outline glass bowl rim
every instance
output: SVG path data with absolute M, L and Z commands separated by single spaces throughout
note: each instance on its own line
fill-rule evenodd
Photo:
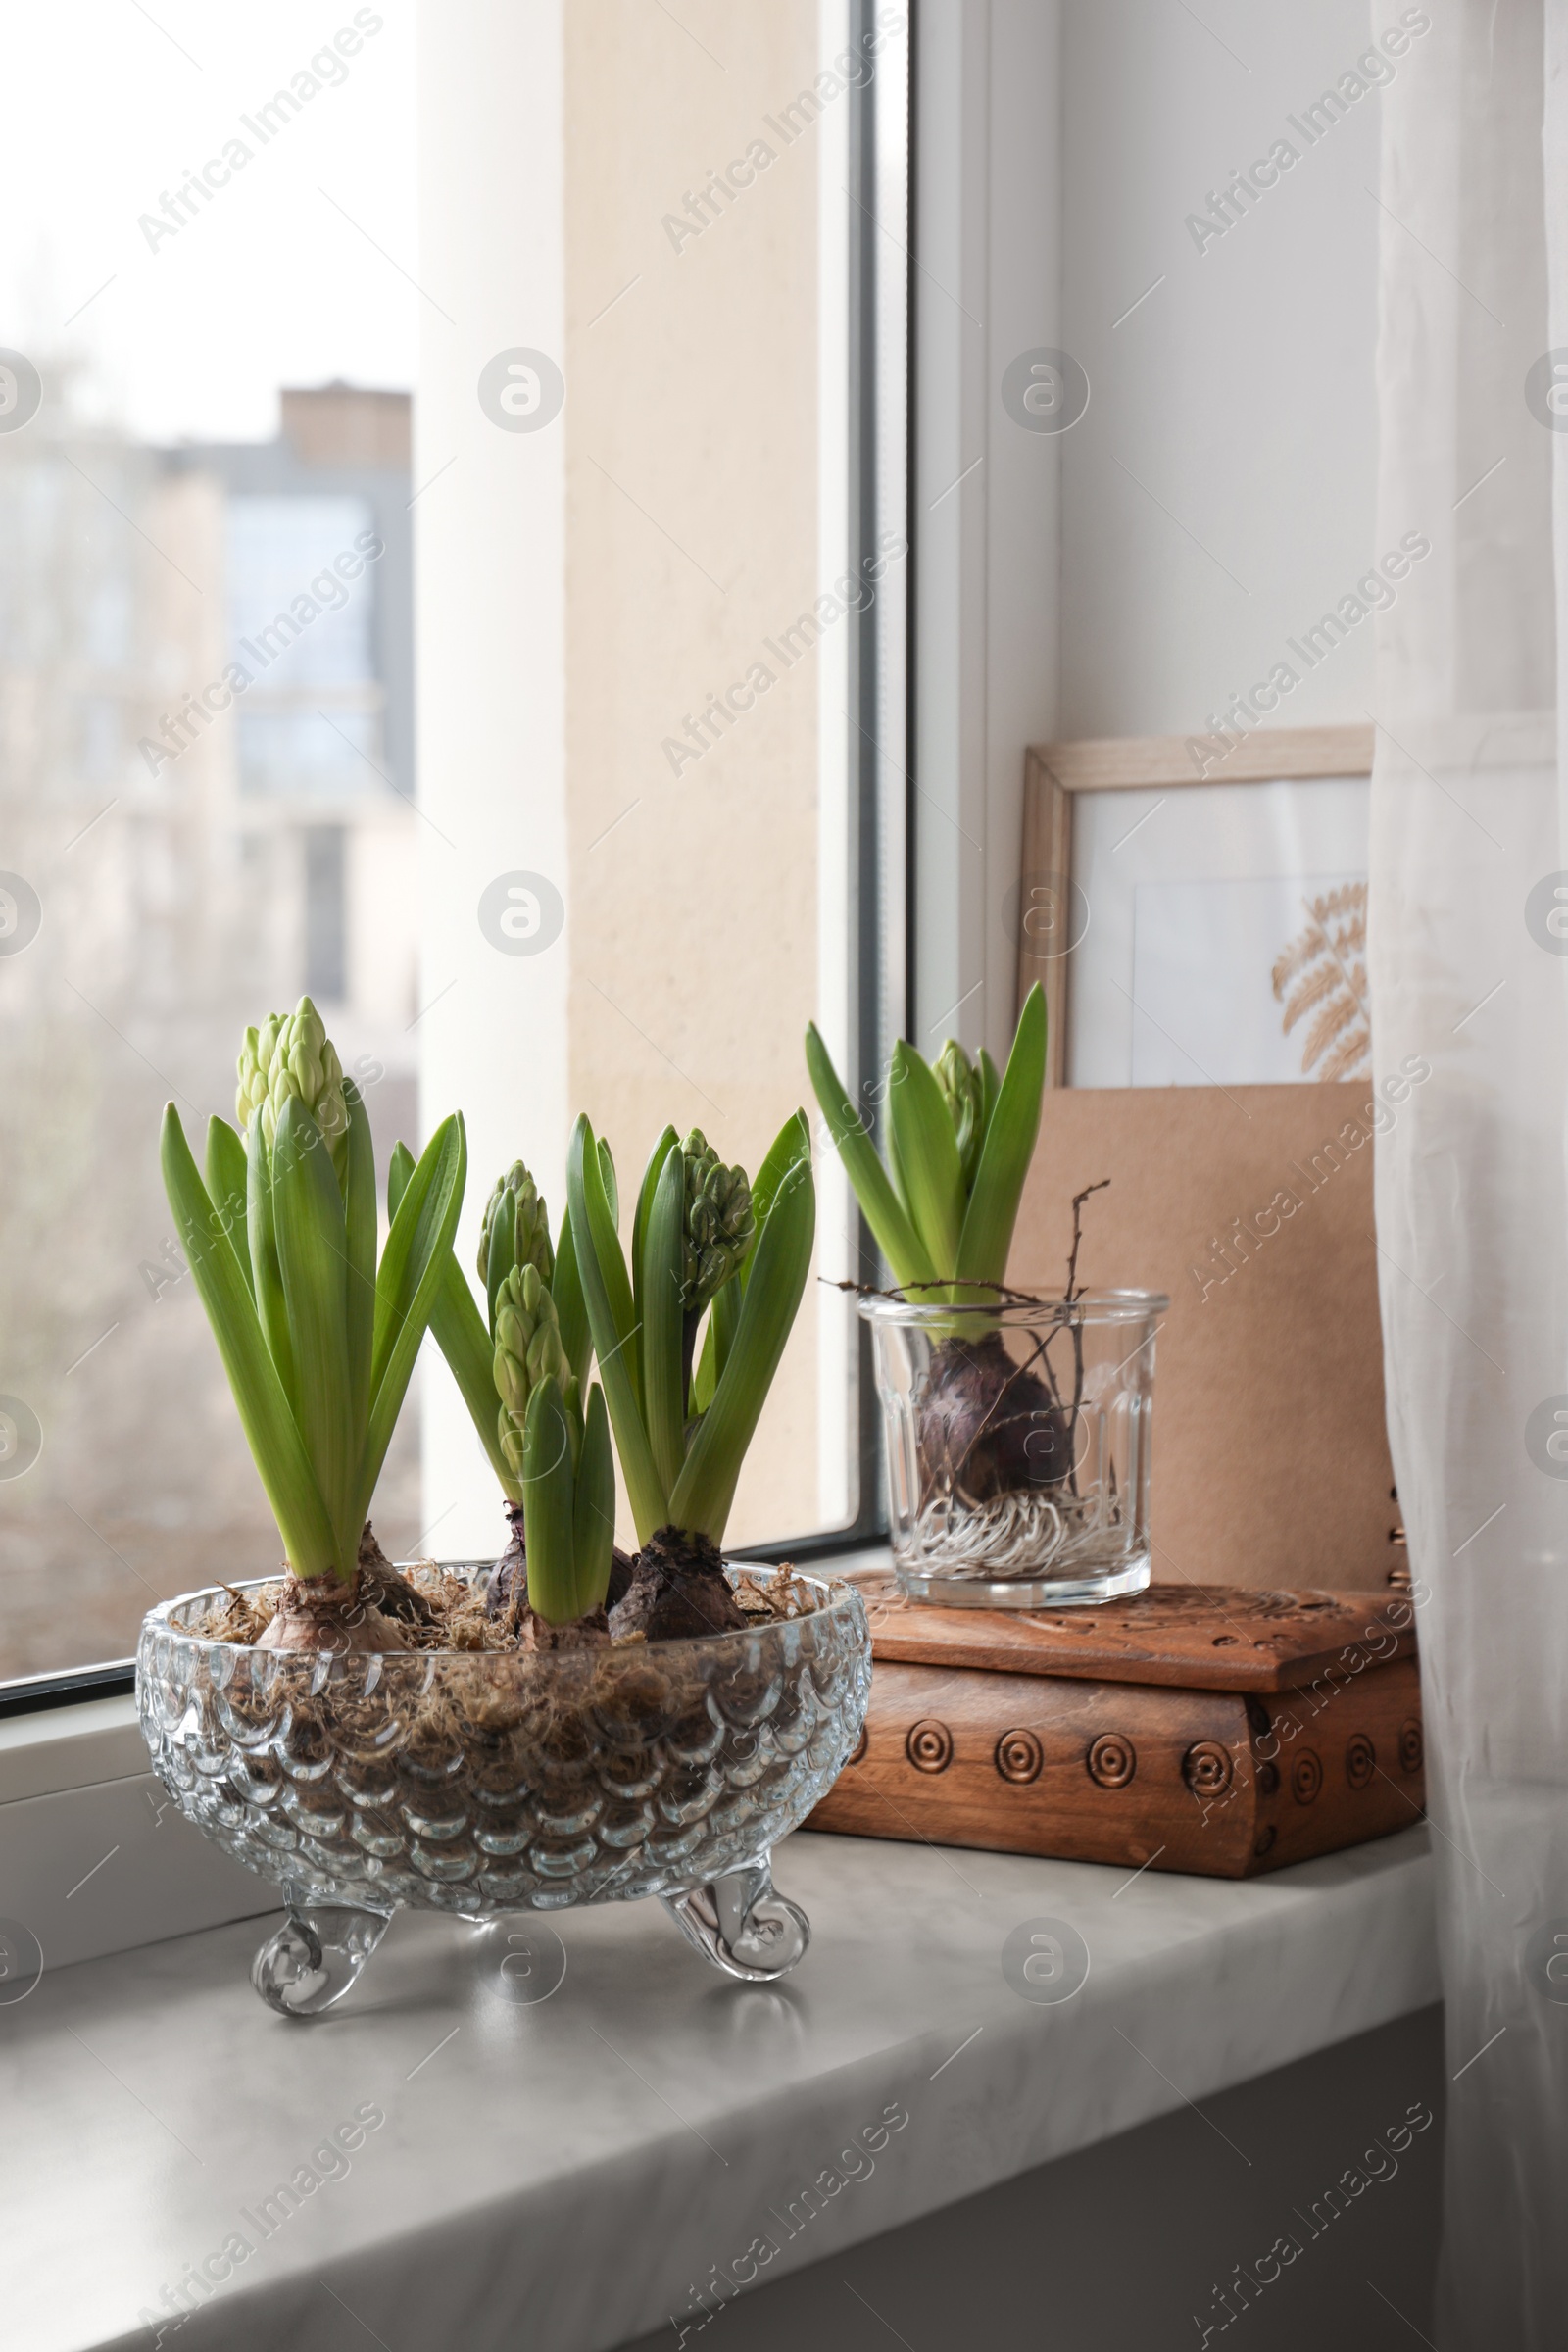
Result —
M 1169 1295 L 1153 1291 L 1106 1288 L 1079 1290 L 1070 1301 L 1062 1295 L 1042 1295 L 1024 1299 L 944 1302 L 899 1298 L 882 1295 L 857 1295 L 856 1307 L 862 1318 L 872 1324 L 914 1326 L 968 1322 L 971 1328 L 1026 1328 L 1045 1319 L 1061 1326 L 1073 1323 L 1121 1324 L 1150 1319 L 1167 1311 L 1172 1303 Z
M 663 1652 L 718 1652 L 721 1644 L 738 1643 L 805 1625 L 853 1623 L 857 1607 L 863 1613 L 863 1598 L 853 1580 L 841 1576 L 825 1577 L 791 1566 L 795 1577 L 827 1596 L 808 1616 L 778 1619 L 655 1644 L 628 1642 L 612 1646 L 609 1653 L 629 1659 Z M 187 1604 L 229 1592 L 252 1593 L 279 1581 L 281 1570 L 265 1576 L 200 1588 L 166 1598 L 145 1613 L 139 1633 L 136 1665 L 141 1676 L 141 1643 L 156 1633 L 205 1647 L 313 1667 L 320 1662 L 321 1652 L 263 1650 L 259 1644 L 230 1642 L 172 1622 L 172 1612 Z M 416 1649 L 392 1652 L 365 1650 L 335 1653 L 340 1660 L 378 1658 L 385 1663 L 461 1661 L 474 1668 L 527 1665 L 548 1667 L 553 1663 L 597 1658 L 599 1649 L 545 1652 Z M 495 1559 L 393 1562 L 399 1574 L 432 1566 L 447 1572 L 493 1570 Z M 728 1576 L 760 1574 L 771 1578 L 779 1573 L 786 1562 L 724 1563 Z

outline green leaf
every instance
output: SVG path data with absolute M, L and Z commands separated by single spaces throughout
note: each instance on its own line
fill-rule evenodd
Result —
M 945 1281 L 955 1273 L 965 1209 L 965 1190 L 955 1126 L 933 1072 L 917 1051 L 901 1039 L 893 1052 L 887 1103 L 892 1152 L 911 1218 L 938 1275 Z
M 956 1268 L 959 1283 L 991 1287 L 1004 1282 L 1018 1209 L 1039 1132 L 1046 1071 L 1047 1018 L 1043 992 L 1037 982 L 1026 998 L 986 1136 L 962 1230 Z
M 890 1117 L 884 1111 L 884 1160 L 890 1182 L 899 1204 L 913 1230 L 918 1234 L 909 1205 L 909 1190 L 901 1158 L 898 1134 Z M 890 1095 L 894 1061 L 890 1060 L 888 1090 Z
M 996 1104 L 1001 1081 L 995 1064 L 987 1050 L 982 1047 L 977 1065 L 981 1078 L 982 1094 L 979 1144 L 982 1149 Z
M 713 1346 L 713 1367 L 714 1385 L 722 1374 L 732 1348 L 739 1322 L 749 1269 L 755 1255 L 756 1236 L 741 1275 L 721 1286 L 711 1304 L 709 1327 Z
M 808 1027 L 806 1042 L 808 1067 L 820 1107 L 870 1230 L 899 1286 L 912 1288 L 937 1282 L 938 1271 L 894 1189 L 861 1119 L 848 1096 L 813 1023 Z
M 538 1383 L 529 1396 L 524 1426 L 522 1478 L 528 1599 L 536 1613 L 554 1625 L 569 1622 L 577 1615 L 574 1559 L 574 1483 L 567 1417 L 557 1382 L 549 1375 Z
M 587 1117 L 578 1116 L 568 1150 L 567 1198 L 578 1269 L 598 1365 L 639 1541 L 646 1542 L 668 1517 L 667 1492 L 657 1469 L 642 1417 L 635 1363 L 632 1292 L 604 1186 L 602 1160 Z
M 722 1285 L 712 1301 L 694 1388 L 694 1408 L 700 1413 L 707 1412 L 731 1348 L 758 1244 L 779 1186 L 790 1170 L 800 1163 L 810 1164 L 811 1136 L 805 1110 L 799 1109 L 782 1126 L 759 1167 L 751 1189 L 755 1227 L 752 1243 L 734 1280 Z
M 573 1513 L 576 1614 L 583 1615 L 605 1602 L 612 1563 L 615 1514 L 614 1466 L 607 1409 L 602 1388 L 595 1382 L 590 1393 L 578 1459 Z
M 567 1210 L 572 1228 L 579 1274 L 594 1347 L 602 1367 L 612 1356 L 630 1381 L 640 1413 L 640 1391 L 637 1378 L 636 1316 L 632 1286 L 603 1177 L 604 1156 L 597 1147 L 586 1117 L 579 1115 L 568 1149 Z
M 666 1125 L 654 1147 L 645 1168 L 634 1217 L 632 1245 L 632 1258 L 635 1283 L 635 1268 L 640 1257 L 655 1196 L 669 1149 L 680 1141 L 674 1125 Z
M 715 1313 L 710 1309 L 704 1331 L 703 1341 L 694 1371 L 689 1405 L 691 1414 L 699 1418 L 707 1411 L 711 1402 L 717 1381 L 717 1339 Z M 723 1285 L 713 1303 L 714 1310 L 718 1299 L 732 1291 L 739 1299 L 741 1283 L 736 1279 Z
M 345 1080 L 343 1089 L 348 1117 L 343 1193 L 346 1245 L 345 1296 L 351 1420 L 356 1431 L 364 1430 L 368 1413 L 373 1334 L 376 1264 L 379 1235 L 373 1143 L 368 1110 L 361 1092 L 352 1080 Z
M 666 1125 L 655 1146 L 646 1166 L 634 1214 L 631 1250 L 631 1269 L 635 1317 L 638 1327 L 637 1347 L 640 1388 L 646 1396 L 646 1334 L 643 1266 L 647 1230 L 655 1194 L 670 1146 L 680 1141 L 673 1126 Z
M 436 1255 L 432 1240 L 452 1214 L 454 1198 L 460 1210 L 466 1166 L 466 1135 L 461 1112 L 445 1118 L 430 1139 L 401 1192 L 378 1267 L 371 1376 L 372 1399 L 383 1385 L 414 1300 Z
M 388 1165 L 387 1199 L 388 1224 L 394 1220 L 408 1182 L 415 1170 L 415 1158 L 408 1146 L 400 1141 L 394 1147 Z
M 593 1344 L 585 1304 L 568 1208 L 563 1214 L 556 1254 L 555 1275 L 550 1287 L 555 1303 L 562 1344 L 580 1391 L 585 1387 Z
M 681 1301 L 685 1191 L 684 1159 L 672 1128 L 654 1190 L 645 1228 L 639 1272 L 644 1415 L 654 1462 L 665 1492 L 672 1490 L 684 1461 L 683 1317 Z
M 274 1233 L 272 1154 L 263 1132 L 261 1110 L 252 1112 L 247 1139 L 248 1180 L 247 1231 L 252 1260 L 253 1293 L 262 1331 L 291 1411 L 298 1405 L 292 1342 Z
M 433 1313 L 461 1211 L 466 1169 L 466 1136 L 461 1114 L 452 1114 L 437 1127 L 404 1191 L 381 1258 L 377 1279 L 370 1410 L 360 1479 L 360 1520 L 367 1513 L 423 1336 Z
M 764 1225 L 779 1185 L 791 1167 L 802 1161 L 809 1162 L 811 1147 L 809 1126 L 805 1111 L 799 1108 L 782 1126 L 760 1163 L 751 1186 L 755 1229 L 752 1243 L 739 1271 L 744 1288 L 760 1235 Z M 739 1298 L 735 1298 L 733 1311 L 738 1316 Z
M 481 1314 L 454 1253 L 449 1254 L 430 1319 L 430 1330 L 452 1373 L 504 1493 L 514 1502 L 522 1501 L 521 1488 L 501 1450 L 498 1426 L 499 1399 L 493 1375 L 494 1348 Z
M 214 1217 L 213 1204 L 198 1172 L 172 1102 L 166 1105 L 160 1145 L 164 1181 L 179 1238 L 210 1323 L 254 1461 L 275 1520 L 289 1566 L 301 1577 L 349 1572 L 351 1565 L 338 1559 L 332 1526 L 263 1331 L 233 1245 Z
M 781 1181 L 756 1247 L 752 1275 L 745 1291 L 736 1336 L 711 1404 L 701 1425 L 669 1501 L 668 1517 L 679 1527 L 721 1542 L 740 1470 L 799 1307 L 810 1264 L 815 1219 L 814 1187 L 808 1162 L 801 1162 Z
M 566 1413 L 574 1476 L 579 1461 L 584 1433 L 584 1418 L 580 1392 L 574 1380 L 568 1378 L 563 1391 L 563 1402 Z
M 710 1303 L 693 1382 L 690 1402 L 690 1412 L 699 1418 L 710 1408 L 737 1331 L 748 1272 L 755 1253 L 756 1234 L 744 1264 L 720 1288 Z
M 612 1225 L 618 1231 L 619 1211 L 618 1188 L 612 1153 L 609 1142 L 601 1138 L 596 1145 L 604 1193 Z
M 247 1226 L 249 1176 L 244 1143 L 235 1129 L 215 1115 L 209 1119 L 206 1153 L 206 1187 L 219 1228 L 230 1239 L 245 1282 L 254 1299 L 254 1278 L 251 1266 Z
M 347 1319 L 348 1255 L 343 1200 L 325 1138 L 302 1100 L 290 1097 L 276 1122 L 271 1154 L 274 1233 L 294 1355 L 296 1390 L 295 1418 L 335 1531 L 340 1560 L 356 1558 L 362 1515 L 356 1515 L 360 1425 L 352 1419 Z

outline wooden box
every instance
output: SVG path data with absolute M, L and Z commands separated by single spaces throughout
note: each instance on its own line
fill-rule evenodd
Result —
M 1236 1878 L 1265 1872 L 1407 1827 L 1424 1813 L 1423 1740 L 1412 1603 L 1407 1594 L 1159 1586 L 1128 1602 L 1051 1613 L 949 1609 L 905 1600 L 888 1574 L 858 1578 L 872 1623 L 874 1669 L 869 1717 L 858 1750 L 808 1825 L 818 1830 Z

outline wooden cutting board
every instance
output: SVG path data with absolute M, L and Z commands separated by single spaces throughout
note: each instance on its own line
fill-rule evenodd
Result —
M 1250 1876 L 1406 1827 L 1424 1812 L 1424 1758 L 1413 1607 L 1407 1594 L 1163 1586 L 1125 1603 L 1052 1612 L 955 1610 L 906 1600 L 887 1573 L 858 1578 L 873 1628 L 873 1690 L 864 1737 L 839 1781 L 809 1820 L 816 1829 L 1231 1877 Z

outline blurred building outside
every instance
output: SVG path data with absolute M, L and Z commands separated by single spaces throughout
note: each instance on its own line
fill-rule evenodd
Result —
M 210 1111 L 232 1117 L 233 1060 L 242 1027 L 312 993 L 367 1097 L 381 1169 L 398 1135 L 416 1143 L 418 815 L 415 808 L 409 394 L 337 385 L 282 392 L 279 435 L 269 443 L 148 448 L 73 419 L 69 372 L 43 370 L 50 395 L 28 430 L 0 439 L 0 865 L 36 894 L 36 938 L 24 893 L 11 951 L 0 955 L 0 1068 L 10 1135 L 0 1198 L 0 1386 L 37 1414 L 43 1449 L 27 1475 L 0 1482 L 0 1678 L 127 1651 L 152 1596 L 276 1567 L 277 1544 L 200 1308 L 183 1277 L 158 1171 L 157 1133 L 164 1100 L 173 1098 L 197 1153 Z M 417 1405 L 404 1419 L 381 1490 L 389 1539 L 403 1545 L 417 1534 Z

